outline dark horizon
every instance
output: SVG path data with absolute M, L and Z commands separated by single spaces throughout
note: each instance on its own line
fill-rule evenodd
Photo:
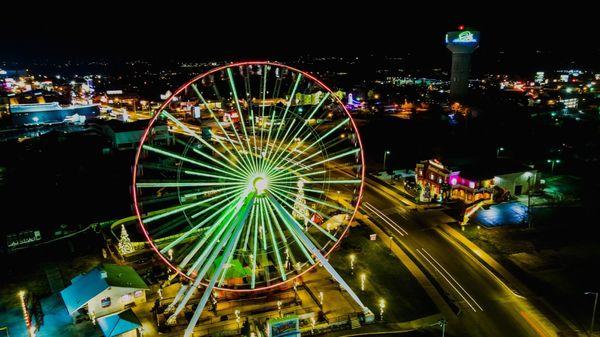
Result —
M 572 67 L 595 68 L 600 52 L 600 46 L 594 43 L 597 31 L 595 22 L 585 18 L 585 13 L 578 16 L 552 16 L 536 9 L 521 8 L 508 13 L 498 10 L 492 16 L 483 14 L 474 15 L 465 11 L 455 15 L 449 13 L 444 16 L 425 12 L 411 11 L 402 12 L 386 6 L 370 9 L 325 5 L 323 9 L 315 5 L 313 13 L 289 13 L 269 7 L 262 13 L 257 6 L 220 15 L 218 10 L 204 9 L 199 14 L 193 9 L 178 12 L 176 16 L 168 11 L 118 8 L 112 12 L 97 9 L 77 14 L 70 14 L 51 8 L 48 13 L 31 15 L 28 20 L 41 24 L 23 24 L 19 16 L 6 17 L 5 37 L 0 52 L 0 61 L 27 63 L 43 61 L 53 63 L 69 60 L 80 62 L 95 60 L 114 62 L 139 59 L 155 62 L 257 59 L 283 59 L 304 56 L 367 56 L 372 55 L 416 59 L 414 65 L 409 62 L 408 66 L 435 67 L 447 67 L 449 58 L 443 41 L 445 32 L 463 25 L 481 31 L 481 42 L 474 58 L 474 70 L 487 71 L 509 68 L 518 71 L 531 71 L 533 67 L 567 68 Z

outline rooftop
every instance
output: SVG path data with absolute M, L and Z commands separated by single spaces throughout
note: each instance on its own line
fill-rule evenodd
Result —
M 61 295 L 70 315 L 86 304 L 93 298 L 105 290 L 110 287 L 117 287 L 141 289 L 149 289 L 143 280 L 132 267 L 109 264 L 103 264 L 93 269 L 87 273 L 76 276 L 71 281 L 71 285 L 61 291 Z
M 97 322 L 105 337 L 110 337 L 117 336 L 135 329 L 142 326 L 139 319 L 131 309 L 127 309 L 127 310 L 117 313 L 98 318 Z

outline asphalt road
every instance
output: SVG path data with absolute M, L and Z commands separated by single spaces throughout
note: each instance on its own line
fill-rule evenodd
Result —
M 409 250 L 421 266 L 426 268 L 436 281 L 461 309 L 461 313 L 455 317 L 449 317 L 448 331 L 454 335 L 519 337 L 524 336 L 553 336 L 557 335 L 531 310 L 531 304 L 525 299 L 514 293 L 504 284 L 474 258 L 470 253 L 435 229 L 436 219 L 440 211 L 425 211 L 417 212 L 406 207 L 387 189 L 372 181 L 367 180 L 362 209 L 373 221 L 388 232 L 401 244 Z

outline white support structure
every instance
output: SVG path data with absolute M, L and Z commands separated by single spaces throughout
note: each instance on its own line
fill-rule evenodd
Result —
M 182 284 L 182 285 L 178 291 L 174 299 L 167 307 L 164 311 L 163 313 L 165 314 L 169 314 L 173 312 L 174 312 L 176 306 L 184 293 L 188 287 L 188 285 L 184 284 Z
M 365 306 L 358 296 L 356 294 L 331 265 L 326 258 L 322 255 L 320 251 L 305 234 L 300 225 L 281 205 L 277 200 L 271 196 L 269 196 L 271 202 L 275 207 L 281 216 L 288 219 L 290 223 L 290 229 L 293 230 L 303 243 L 332 276 L 362 309 L 365 316 L 373 316 L 373 314 L 369 308 Z

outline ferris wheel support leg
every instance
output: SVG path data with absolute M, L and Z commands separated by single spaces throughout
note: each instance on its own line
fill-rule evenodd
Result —
M 182 284 L 182 285 L 178 291 L 172 303 L 171 302 L 165 310 L 164 309 L 164 314 L 168 314 L 173 313 L 176 307 L 176 306 L 188 287 L 188 285 L 184 284 Z
M 217 268 L 211 277 L 210 281 L 202 296 L 200 301 L 184 333 L 184 337 L 189 337 L 191 336 L 196 325 L 217 281 L 226 263 L 230 258 L 237 243 L 241 235 L 244 224 L 249 213 L 246 211 L 243 217 L 242 221 L 238 222 L 235 234 L 234 239 L 229 242 L 227 246 L 223 257 Z
M 367 308 L 356 294 L 321 253 L 320 251 L 304 233 L 299 223 L 270 195 L 270 200 L 282 217 L 286 218 L 289 222 L 290 226 L 308 249 L 325 268 L 330 274 L 362 309 L 368 322 L 374 317 L 372 312 L 368 307 Z

